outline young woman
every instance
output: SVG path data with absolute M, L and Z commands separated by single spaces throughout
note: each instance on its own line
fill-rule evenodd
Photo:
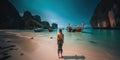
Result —
M 60 58 L 64 57 L 62 55 L 63 49 L 62 48 L 64 41 L 64 34 L 63 34 L 61 29 L 59 29 L 59 34 L 58 32 L 57 38 L 58 50 L 58 57 Z

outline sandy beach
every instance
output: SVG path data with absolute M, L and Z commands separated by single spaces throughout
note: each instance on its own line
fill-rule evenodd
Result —
M 39 33 L 36 33 L 32 31 L 24 32 L 17 32 L 13 30 L 0 30 L 0 60 L 118 60 L 120 59 L 119 56 L 115 56 L 111 54 L 106 50 L 104 48 L 98 47 L 95 46 L 90 44 L 91 43 L 84 41 L 80 41 L 82 42 L 76 43 L 71 41 L 65 40 L 63 48 L 63 58 L 61 59 L 58 58 L 57 53 L 57 49 L 56 36 L 54 35 L 50 36 L 52 35 L 42 35 L 42 34 L 38 36 Z M 56 33 L 57 35 L 57 32 Z M 51 37 L 53 38 L 50 38 Z

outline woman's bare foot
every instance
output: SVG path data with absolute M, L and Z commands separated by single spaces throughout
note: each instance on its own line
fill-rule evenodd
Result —
M 60 57 L 63 58 L 63 56 Z
M 59 60 L 60 58 L 59 53 L 58 55 Z

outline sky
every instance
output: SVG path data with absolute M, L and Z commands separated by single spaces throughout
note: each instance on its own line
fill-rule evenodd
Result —
M 51 23 L 49 24 L 53 23 L 57 23 L 59 28 L 63 27 L 65 27 L 69 24 L 71 24 L 73 26 L 78 25 L 76 26 L 81 26 L 82 22 L 83 24 L 84 22 L 85 26 L 90 26 L 90 20 L 98 3 L 101 1 L 99 0 L 10 0 L 10 1 L 15 7 L 18 11 L 20 15 L 23 15 L 24 11 L 29 11 L 33 14 L 31 15 L 40 15 L 42 20 L 43 21 L 47 21 Z

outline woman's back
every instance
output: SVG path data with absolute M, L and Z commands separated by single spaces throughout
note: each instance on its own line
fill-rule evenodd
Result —
M 63 40 L 64 39 L 64 35 L 59 33 L 58 36 L 58 40 Z

